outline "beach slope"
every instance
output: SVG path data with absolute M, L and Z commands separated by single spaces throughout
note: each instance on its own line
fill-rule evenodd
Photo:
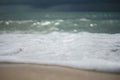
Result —
M 65 67 L 52 65 L 32 64 L 23 64 L 19 63 L 21 64 L 9 63 L 0 63 L 0 80 L 120 80 L 120 74 L 118 73 L 107 73 L 103 72 L 91 71 L 83 70 L 72 68 Z

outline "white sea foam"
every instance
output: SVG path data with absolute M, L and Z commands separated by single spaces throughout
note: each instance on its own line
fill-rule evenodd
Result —
M 93 27 L 97 25 L 98 24 L 92 24 L 91 22 L 90 27 Z
M 80 21 L 90 21 L 90 19 L 85 18 L 81 18 Z
M 38 34 L 40 33 L 32 34 L 13 34 L 15 33 L 0 34 L 0 60 L 1 62 L 5 61 L 10 62 L 24 62 L 37 63 L 52 64 L 68 66 L 75 67 L 83 69 L 87 69 L 94 70 L 112 72 L 120 72 L 120 34 L 108 34 L 88 33 L 82 32 L 78 33 L 74 33 L 56 32 L 50 32 L 52 33 L 44 34 Z
M 9 22 L 5 22 L 6 26 L 7 25 L 11 24 Z
M 59 24 L 61 23 L 57 22 L 53 25 L 61 25 Z
M 52 23 L 49 21 L 44 21 L 46 22 L 42 22 L 41 25 L 46 26 L 46 25 L 50 25 Z

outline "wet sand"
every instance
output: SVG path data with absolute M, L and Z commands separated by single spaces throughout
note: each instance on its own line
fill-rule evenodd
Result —
M 120 80 L 120 74 L 118 73 L 107 73 L 103 72 L 91 71 L 84 70 L 72 68 L 65 67 L 59 66 L 39 64 L 23 64 L 19 63 L 21 64 L 11 63 L 0 63 L 0 80 Z

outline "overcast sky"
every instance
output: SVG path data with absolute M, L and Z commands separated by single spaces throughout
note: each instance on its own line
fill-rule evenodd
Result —
M 17 12 L 24 11 L 120 11 L 120 0 L 0 0 L 0 12 L 12 12 L 19 11 Z

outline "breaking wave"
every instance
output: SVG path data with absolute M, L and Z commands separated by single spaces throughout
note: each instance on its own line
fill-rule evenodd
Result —
M 10 32 L 17 31 L 25 33 L 24 32 L 32 33 L 36 32 L 47 33 L 54 31 L 63 32 L 85 32 L 100 33 L 119 33 L 120 31 L 120 23 L 119 25 L 120 21 L 120 20 L 92 20 L 85 18 L 81 18 L 79 19 L 71 19 L 63 20 L 65 19 L 51 20 L 40 20 L 42 21 L 34 20 L 1 20 L 0 23 L 0 30 L 1 34 L 3 32 Z
M 52 32 L 48 34 L 38 34 L 40 33 L 32 34 L 13 34 L 15 33 L 0 34 L 0 62 L 17 62 L 30 63 L 51 64 L 58 65 L 69 66 L 84 69 L 101 71 L 112 72 L 120 72 L 120 34 L 108 34 L 100 33 L 102 34 L 97 33 L 93 33 L 81 32 L 77 33 L 61 32 Z

